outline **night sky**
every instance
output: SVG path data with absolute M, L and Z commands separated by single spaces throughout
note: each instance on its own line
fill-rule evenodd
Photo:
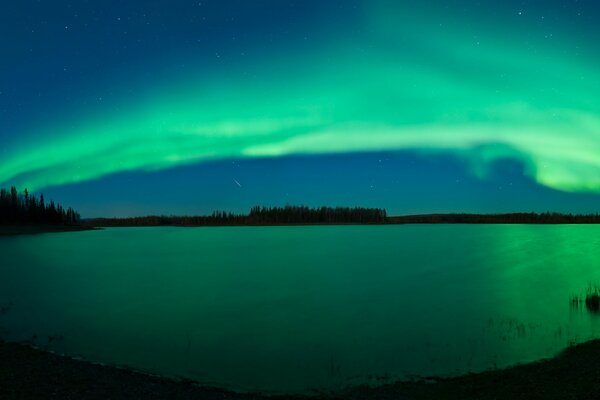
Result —
M 203 214 L 216 209 L 243 211 L 256 204 L 355 205 L 386 207 L 390 213 L 539 211 L 600 212 L 600 4 L 596 0 L 482 1 L 305 0 L 101 1 L 19 0 L 0 3 L 0 186 L 26 187 L 78 209 L 84 217 L 156 214 Z

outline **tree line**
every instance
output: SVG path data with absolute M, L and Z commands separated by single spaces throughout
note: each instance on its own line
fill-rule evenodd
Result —
M 600 224 L 600 214 L 590 214 L 532 213 L 476 214 L 461 213 L 451 214 L 433 214 L 398 216 L 388 216 L 386 210 L 377 208 L 347 207 L 328 207 L 312 208 L 304 206 L 288 206 L 282 207 L 264 207 L 258 206 L 251 208 L 249 214 L 239 214 L 221 211 L 216 211 L 206 216 L 152 216 L 125 218 L 101 218 L 84 221 L 84 225 L 101 227 L 140 226 L 213 226 L 274 225 L 331 224 Z
M 596 224 L 600 223 L 600 214 L 565 214 L 553 212 L 547 212 L 543 213 L 515 213 L 493 214 L 432 214 L 388 217 L 389 222 L 399 224 L 438 223 L 455 223 L 478 224 Z
M 101 218 L 82 221 L 79 214 L 71 208 L 66 208 L 52 201 L 46 202 L 43 194 L 37 196 L 25 190 L 20 193 L 14 186 L 9 189 L 0 189 L 0 225 L 38 224 L 55 225 L 117 226 L 222 226 L 253 225 L 291 225 L 314 224 L 424 224 L 448 223 L 481 224 L 600 224 L 600 214 L 594 214 L 528 213 L 481 214 L 458 213 L 450 214 L 433 214 L 398 216 L 389 217 L 385 209 L 358 207 L 312 207 L 287 205 L 283 207 L 273 207 L 255 206 L 246 214 L 217 211 L 205 216 L 152 216 L 125 218 Z
M 216 211 L 207 216 L 154 216 L 123 218 L 102 218 L 85 221 L 87 225 L 108 227 L 113 226 L 228 226 L 247 225 L 332 224 L 374 224 L 385 223 L 387 219 L 387 213 L 384 209 L 355 207 L 328 207 L 312 208 L 305 206 L 293 206 L 289 205 L 282 207 L 253 207 L 248 214 L 235 214 L 230 212 Z
M 80 214 L 71 208 L 66 209 L 53 201 L 47 203 L 42 193 L 38 196 L 29 193 L 27 189 L 22 192 L 18 192 L 14 186 L 9 189 L 0 189 L 0 225 L 17 225 L 32 224 L 55 225 L 76 225 L 80 223 Z
M 384 223 L 387 219 L 387 214 L 386 210 L 377 208 L 352 207 L 329 207 L 311 208 L 304 206 L 264 207 L 255 206 L 251 209 L 247 219 L 252 223 L 260 224 L 265 223 L 285 224 L 304 223 L 356 223 L 360 224 L 377 223 Z

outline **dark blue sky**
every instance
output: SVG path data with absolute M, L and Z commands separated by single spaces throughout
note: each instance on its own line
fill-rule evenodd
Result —
M 596 194 L 566 193 L 541 186 L 523 174 L 523 164 L 509 159 L 496 161 L 483 179 L 473 176 L 464 161 L 450 156 L 428 156 L 407 152 L 389 153 L 360 153 L 325 156 L 271 158 L 252 160 L 227 160 L 174 168 L 158 172 L 132 172 L 118 174 L 83 183 L 48 188 L 45 192 L 48 197 L 59 198 L 69 204 L 75 204 L 87 217 L 104 216 L 138 216 L 152 214 L 203 214 L 218 210 L 244 212 L 254 205 L 306 204 L 311 206 L 336 205 L 384 207 L 392 214 L 408 214 L 467 211 L 472 212 L 552 211 L 585 213 L 597 211 L 600 199 Z

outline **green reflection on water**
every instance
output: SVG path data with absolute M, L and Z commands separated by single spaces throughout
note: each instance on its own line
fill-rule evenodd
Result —
M 211 228 L 129 228 L 8 238 L 1 238 L 0 305 L 13 300 L 14 306 L 0 317 L 4 337 L 16 340 L 31 340 L 44 347 L 102 362 L 124 364 L 173 376 L 184 376 L 205 382 L 234 388 L 300 392 L 309 388 L 338 388 L 351 383 L 378 382 L 409 375 L 451 374 L 511 364 L 551 356 L 572 342 L 598 335 L 595 317 L 570 308 L 569 296 L 583 293 L 590 283 L 599 282 L 600 226 L 467 225 L 403 226 L 327 226 Z

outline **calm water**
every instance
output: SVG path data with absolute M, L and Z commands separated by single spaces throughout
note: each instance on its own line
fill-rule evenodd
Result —
M 590 284 L 600 283 L 600 226 L 411 225 L 407 226 L 341 226 L 206 228 L 125 228 L 97 231 L 0 238 L 0 305 L 14 304 L 0 316 L 0 335 L 11 340 L 31 340 L 39 346 L 100 362 L 127 365 L 172 376 L 182 376 L 229 388 L 280 391 L 301 391 L 313 388 L 336 389 L 352 383 L 377 382 L 413 375 L 449 374 L 486 369 L 551 356 L 572 342 L 600 335 L 599 319 L 570 307 L 569 296 L 584 293 Z

